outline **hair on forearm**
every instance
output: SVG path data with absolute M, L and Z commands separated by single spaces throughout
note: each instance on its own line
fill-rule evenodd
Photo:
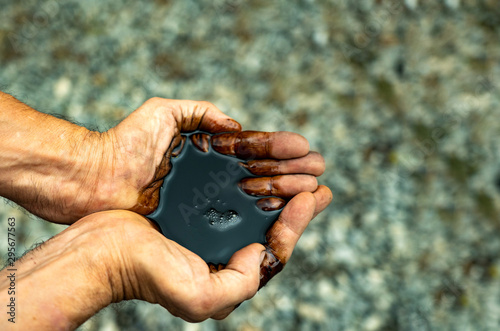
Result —
M 73 118 L 65 114 L 47 111 L 39 108 L 40 107 L 34 107 L 30 105 L 27 96 L 18 93 L 14 93 L 14 92 L 8 89 L 6 85 L 0 85 L 0 91 L 15 98 L 20 102 L 33 109 L 35 109 L 39 112 L 46 115 L 55 117 L 56 118 L 61 119 L 79 126 L 84 127 L 92 131 L 102 132 L 106 131 L 111 127 L 116 126 L 114 125 L 107 127 L 102 127 L 96 122 L 92 123 L 84 123 L 80 122 Z
M 35 251 L 41 249 L 42 243 L 43 245 L 46 241 L 40 240 L 32 244 L 21 256 L 17 257 L 16 256 L 16 261 L 19 261 L 25 256 L 32 251 Z M 4 262 L 0 269 L 0 271 L 4 270 L 9 264 L 9 263 L 8 259 L 4 258 Z M 50 240 L 50 238 L 47 240 L 47 241 Z
M 0 200 L 1 198 L 4 202 L 6 206 L 7 205 L 14 209 L 16 209 L 23 213 L 26 216 L 30 218 L 36 218 L 41 220 L 40 218 L 35 215 L 34 215 L 27 210 L 23 207 L 12 201 L 4 197 L 0 196 Z

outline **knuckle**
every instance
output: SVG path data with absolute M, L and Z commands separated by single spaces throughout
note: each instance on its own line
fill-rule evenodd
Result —
M 191 309 L 192 317 L 196 319 L 201 321 L 205 320 L 211 316 L 214 306 L 214 302 L 212 296 L 208 295 L 205 293 L 198 292 L 199 294 L 195 296 L 191 301 Z
M 312 176 L 307 176 L 306 181 L 306 186 L 312 190 L 316 189 L 318 185 L 318 182 L 316 177 Z
M 323 156 L 318 152 L 314 151 L 310 152 L 310 153 L 312 160 L 313 161 L 316 166 L 317 164 L 318 169 L 324 169 L 325 167 L 325 160 Z
M 188 322 L 195 323 L 200 323 L 209 318 L 200 315 L 194 314 L 190 314 L 192 315 L 188 315 L 187 320 Z
M 202 322 L 208 319 L 210 316 L 205 315 L 197 313 L 196 314 L 192 314 L 189 319 L 190 319 L 191 322 L 198 323 Z
M 326 163 L 324 157 L 320 154 L 318 152 L 318 169 L 321 174 L 324 172 L 326 167 Z
M 192 288 L 188 291 L 184 291 L 178 294 L 183 297 L 177 304 L 178 316 L 184 316 L 183 318 L 191 322 L 198 323 L 203 321 L 209 318 L 211 314 L 211 305 L 208 301 L 208 298 L 200 293 L 197 289 Z
M 230 313 L 222 313 L 224 314 L 219 314 L 211 317 L 215 320 L 219 320 L 217 321 L 223 320 L 227 317 L 228 317 Z
M 315 151 L 311 153 L 316 158 L 318 163 L 320 163 L 324 164 L 325 162 L 324 157 L 319 152 L 315 152 Z
M 209 314 L 212 310 L 214 304 L 212 298 L 207 296 L 201 296 L 203 297 L 199 299 L 199 303 L 198 305 L 201 313 L 205 314 Z

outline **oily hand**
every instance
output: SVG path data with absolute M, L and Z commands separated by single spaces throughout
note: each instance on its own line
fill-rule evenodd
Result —
M 101 242 L 104 246 L 94 246 L 101 252 L 105 252 L 102 264 L 109 278 L 105 283 L 111 286 L 112 302 L 133 299 L 138 299 L 160 304 L 174 315 L 191 322 L 198 322 L 208 318 L 223 319 L 233 311 L 240 303 L 253 297 L 260 288 L 281 269 L 290 257 L 298 240 L 310 221 L 331 202 L 331 191 L 324 186 L 320 186 L 314 193 L 304 192 L 297 195 L 285 206 L 278 220 L 268 232 L 268 242 L 265 246 L 255 243 L 243 248 L 234 254 L 224 269 L 217 271 L 211 270 L 200 257 L 175 242 L 168 239 L 159 232 L 154 224 L 144 217 L 128 211 L 111 211 L 92 214 L 75 223 L 71 228 L 85 227 L 93 224 L 100 229 Z
M 210 143 L 216 151 L 249 160 L 243 166 L 260 177 L 244 179 L 240 184 L 241 189 L 251 195 L 266 196 L 270 195 L 288 200 L 300 192 L 314 192 L 318 186 L 316 177 L 324 171 L 324 161 L 320 154 L 309 151 L 309 144 L 305 138 L 297 134 L 289 132 L 277 132 L 273 133 L 248 131 L 241 132 L 241 125 L 221 112 L 212 103 L 195 101 L 154 98 L 146 102 L 118 125 L 104 133 L 106 150 L 102 155 L 111 155 L 104 158 L 106 163 L 103 169 L 109 169 L 105 185 L 113 186 L 112 202 L 113 209 L 127 209 L 143 215 L 149 214 L 157 208 L 159 200 L 159 191 L 165 177 L 171 168 L 170 158 L 182 142 L 181 132 L 199 130 L 215 134 Z M 283 207 L 283 203 L 274 199 L 262 199 L 261 208 L 274 209 Z M 206 142 L 201 139 L 200 144 L 206 148 Z

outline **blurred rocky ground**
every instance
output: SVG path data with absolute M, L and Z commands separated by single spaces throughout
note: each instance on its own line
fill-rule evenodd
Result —
M 496 0 L 289 1 L 235 0 L 197 1 L 66 0 L 26 1 L 0 0 L 0 82 L 2 89 L 41 111 L 64 115 L 92 128 L 106 130 L 151 96 L 209 100 L 243 124 L 244 129 L 296 131 L 309 139 L 312 147 L 325 155 L 328 169 L 320 181 L 333 189 L 334 204 L 310 224 L 286 269 L 250 301 L 245 303 L 226 320 L 187 324 L 160 307 L 141 302 L 129 302 L 109 307 L 83 325 L 80 330 L 498 330 L 500 326 L 500 56 L 500 6 Z M 14 206 L 3 202 L 0 212 L 1 232 L 5 234 L 7 217 L 17 216 L 22 250 L 64 229 L 26 215 Z M 6 241 L 0 240 L 0 252 L 6 252 Z

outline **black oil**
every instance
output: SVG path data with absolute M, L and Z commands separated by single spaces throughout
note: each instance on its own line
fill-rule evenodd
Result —
M 226 264 L 234 252 L 252 243 L 265 243 L 265 233 L 278 217 L 280 211 L 262 211 L 256 205 L 256 201 L 263 197 L 249 196 L 238 187 L 238 182 L 243 178 L 255 176 L 238 164 L 241 160 L 235 157 L 218 153 L 210 147 L 209 152 L 201 152 L 188 137 L 195 133 L 186 134 L 187 138 L 181 153 L 171 159 L 172 167 L 161 188 L 159 208 L 147 217 L 157 223 L 165 236 L 197 254 L 208 263 L 219 264 Z

